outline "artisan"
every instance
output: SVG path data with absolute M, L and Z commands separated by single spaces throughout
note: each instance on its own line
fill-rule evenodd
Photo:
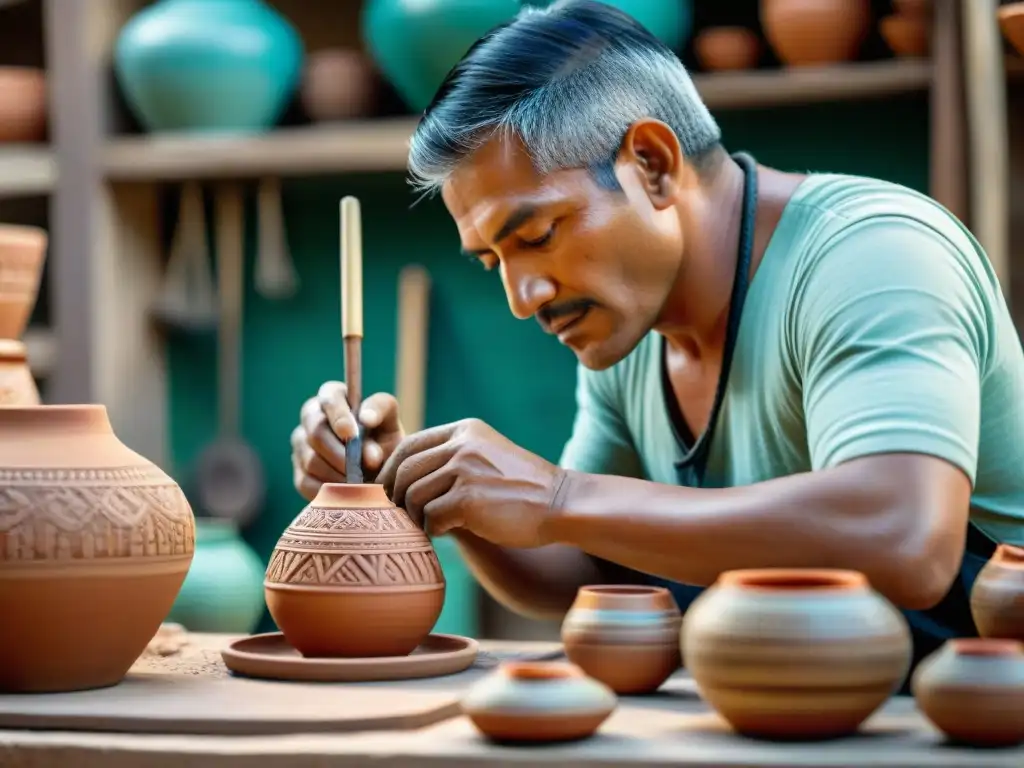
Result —
M 412 136 L 409 167 L 417 188 L 441 193 L 466 252 L 500 275 L 512 314 L 531 318 L 573 351 L 580 362 L 573 431 L 557 467 L 512 442 L 474 418 L 404 436 L 392 395 L 374 394 L 361 405 L 364 471 L 433 535 L 451 533 L 476 577 L 497 600 L 525 616 L 560 618 L 582 584 L 634 581 L 669 585 L 682 609 L 724 570 L 767 567 L 856 569 L 903 611 L 912 625 L 917 660 L 950 636 L 975 635 L 967 598 L 974 578 L 999 541 L 1024 544 L 1024 352 L 991 265 L 977 241 L 957 219 L 928 197 L 891 183 L 856 176 L 782 173 L 722 148 L 718 127 L 677 57 L 625 14 L 597 2 L 569 1 L 523 12 L 476 44 L 450 74 Z M 357 431 L 342 382 L 328 382 L 304 405 L 292 441 L 296 488 L 309 499 L 323 482 L 344 482 L 344 445 Z

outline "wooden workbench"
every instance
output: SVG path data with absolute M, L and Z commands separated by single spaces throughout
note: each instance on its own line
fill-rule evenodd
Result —
M 626 697 L 595 737 L 584 742 L 550 747 L 500 747 L 485 742 L 462 716 L 414 731 L 241 737 L 0 730 L 0 768 L 246 768 L 343 768 L 372 765 L 376 768 L 457 768 L 464 765 L 491 768 L 528 765 L 573 768 L 580 766 L 700 766 L 708 768 L 779 766 L 860 768 L 864 766 L 912 768 L 956 766 L 962 768 L 1024 767 L 1024 748 L 1005 750 L 975 750 L 945 746 L 940 736 L 922 719 L 909 698 L 895 698 L 868 721 L 859 737 L 817 744 L 773 744 L 736 737 L 699 699 L 692 681 L 682 671 L 655 697 Z M 205 667 L 183 670 L 181 661 L 139 661 L 149 673 L 164 666 L 167 674 L 224 674 L 209 667 L 209 655 Z M 550 644 L 484 642 L 482 646 L 492 655 L 550 650 Z M 197 643 L 214 650 L 229 640 L 222 636 L 198 636 Z M 487 672 L 477 670 L 463 674 L 467 683 Z M 401 698 L 405 685 L 397 685 L 394 696 Z M 458 686 L 460 675 L 446 679 Z

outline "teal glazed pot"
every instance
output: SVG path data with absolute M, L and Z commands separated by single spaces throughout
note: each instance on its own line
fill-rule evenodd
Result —
M 274 127 L 298 86 L 304 58 L 303 42 L 292 25 L 263 0 L 161 0 L 134 15 L 120 32 L 114 52 L 114 69 L 125 99 L 146 130 L 153 132 L 258 133 Z
M 371 56 L 379 69 L 408 107 L 420 113 L 427 107 L 446 76 L 475 42 L 495 27 L 512 19 L 523 6 L 519 0 L 366 0 L 362 17 L 362 35 Z
M 181 624 L 189 631 L 218 633 L 249 634 L 254 630 L 263 613 L 264 606 L 263 591 L 264 563 L 241 537 L 233 523 L 225 521 L 196 518 L 196 547 L 193 561 L 167 621 Z
M 693 19 L 692 0 L 600 0 L 605 4 L 618 9 L 631 16 L 662 42 L 678 54 L 686 46 L 692 33 Z M 551 5 L 555 0 L 544 0 L 530 4 L 545 6 Z

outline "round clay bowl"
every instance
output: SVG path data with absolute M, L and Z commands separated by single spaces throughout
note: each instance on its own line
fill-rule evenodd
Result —
M 752 30 L 741 27 L 722 26 L 705 30 L 698 35 L 694 43 L 697 58 L 703 68 L 710 71 L 746 70 L 756 68 L 761 52 L 761 40 Z
M 1024 640 L 1024 548 L 1001 543 L 990 560 L 981 570 L 972 588 L 970 599 L 971 612 L 979 634 L 984 637 Z
M 911 688 L 920 709 L 929 720 L 952 741 L 972 746 L 989 747 L 1012 746 L 1024 743 L 1024 646 L 1019 641 L 987 639 L 956 639 L 949 641 L 919 664 L 912 677 Z
M 900 687 L 911 661 L 911 636 L 905 619 L 897 609 L 870 588 L 863 574 L 838 570 L 765 570 L 728 571 L 692 603 L 683 620 L 682 653 L 702 696 L 736 731 L 749 736 L 772 739 L 820 739 L 850 735 Z
M 37 299 L 48 242 L 46 231 L 36 227 L 0 224 L 0 338 L 17 339 L 24 333 Z
M 113 432 L 105 408 L 99 404 L 0 408 L 0 617 L 0 692 L 56 692 L 99 688 L 117 684 L 147 646 L 170 611 L 192 561 L 195 544 L 195 526 L 192 511 L 179 486 L 159 468 L 122 444 Z
M 1004 37 L 1020 55 L 1024 55 L 1024 1 L 999 7 L 997 11 L 999 24 Z
M 869 33 L 872 19 L 870 0 L 761 0 L 761 19 L 765 37 L 780 60 L 789 66 L 814 66 L 850 61 L 856 58 L 860 48 Z
M 313 121 L 335 121 L 369 116 L 372 111 L 376 92 L 376 74 L 371 62 L 360 51 L 349 49 L 326 49 L 309 54 L 303 74 L 300 96 L 305 111 Z
M 470 687 L 461 702 L 462 710 L 481 733 L 497 742 L 555 742 L 577 740 L 591 736 L 615 709 L 618 701 L 613 691 L 600 682 L 588 677 L 575 665 L 566 663 L 510 662 L 501 665 L 496 671 Z
M 264 585 L 266 603 L 273 619 L 290 644 L 306 657 L 375 657 L 408 655 L 428 636 L 443 608 L 446 584 L 436 553 L 424 531 L 413 524 L 403 509 L 395 506 L 377 484 L 324 484 L 313 501 L 291 523 L 280 538 L 269 560 Z
M 41 142 L 46 139 L 47 117 L 47 84 L 45 72 L 41 69 L 22 67 L 0 67 L 0 143 L 27 142 Z
M 9 339 L 0 339 L 0 406 L 32 406 L 40 404 L 40 395 L 28 363 L 26 346 L 22 342 Z
M 879 26 L 880 32 L 885 41 L 894 54 L 900 57 L 926 57 L 930 51 L 930 38 L 931 28 L 929 23 L 925 20 L 917 17 L 898 15 L 892 15 L 881 19 Z
M 603 683 L 619 694 L 637 694 L 654 692 L 680 665 L 679 635 L 681 623 L 681 613 L 670 592 L 659 587 L 605 586 L 585 586 L 580 589 L 561 626 L 561 636 L 567 658 L 591 677 Z

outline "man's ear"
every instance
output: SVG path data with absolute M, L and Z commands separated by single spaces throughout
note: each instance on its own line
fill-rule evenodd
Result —
M 662 210 L 673 204 L 681 190 L 686 188 L 696 179 L 690 179 L 694 172 L 685 161 L 678 138 L 672 129 L 662 121 L 646 118 L 632 124 L 623 139 L 616 160 L 616 175 L 624 182 L 620 175 L 625 174 L 630 175 L 631 187 L 639 186 L 646 194 L 655 210 Z

